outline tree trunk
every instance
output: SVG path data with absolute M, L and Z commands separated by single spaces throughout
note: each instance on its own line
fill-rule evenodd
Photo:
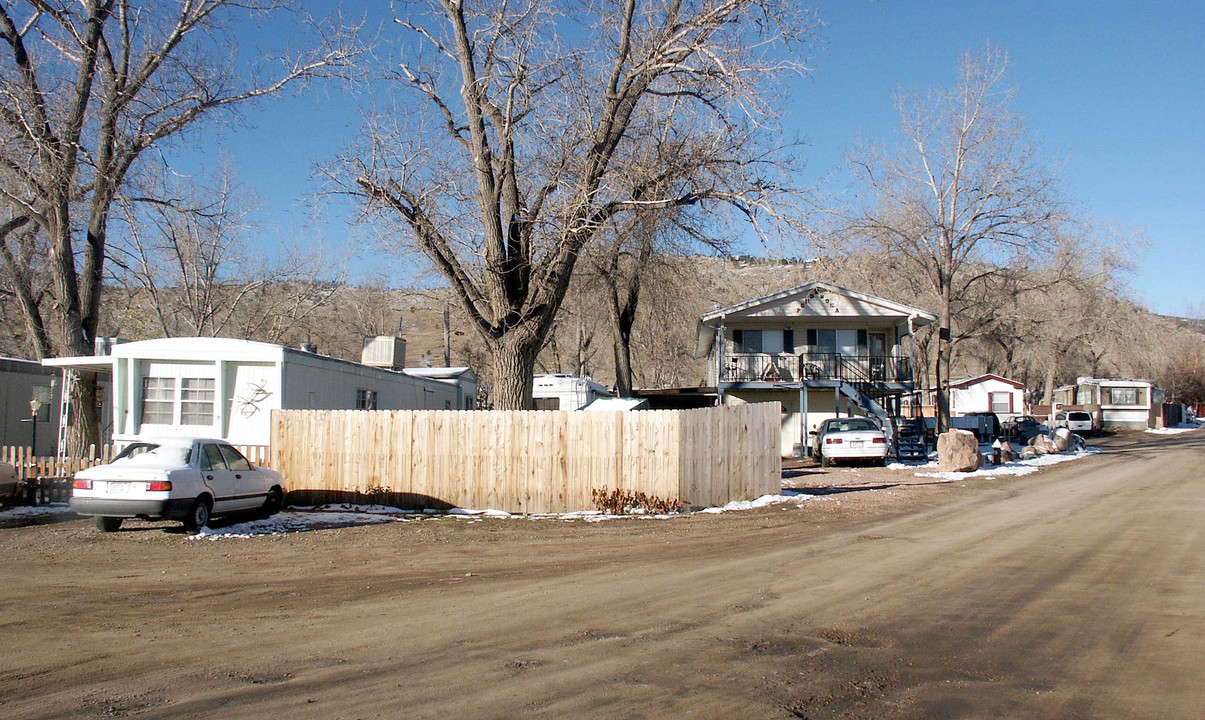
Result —
M 1053 405 L 1053 394 L 1055 385 L 1056 373 L 1056 362 L 1053 357 L 1048 367 L 1045 380 L 1044 397 L 1045 404 Z
M 948 290 L 944 302 L 944 310 L 941 317 L 938 333 L 938 353 L 936 365 L 936 376 L 937 432 L 942 433 L 950 428 L 950 416 L 949 395 L 951 356 L 952 352 L 951 337 L 951 304 Z
M 633 387 L 631 357 L 631 333 L 635 318 L 635 303 L 627 304 L 622 304 L 613 291 L 612 296 L 612 323 L 615 340 L 614 347 L 615 372 L 617 393 L 619 397 L 631 397 Z M 635 292 L 628 297 L 635 301 Z
M 509 338 L 504 338 L 492 347 L 493 371 L 493 408 L 497 410 L 533 410 L 533 381 L 535 362 L 538 351 L 538 343 L 517 341 Z
M 97 378 L 94 372 L 75 372 L 75 379 L 71 388 L 69 414 L 70 422 L 65 453 L 68 457 L 88 457 L 90 449 L 94 448 L 99 452 L 100 445 L 97 400 Z

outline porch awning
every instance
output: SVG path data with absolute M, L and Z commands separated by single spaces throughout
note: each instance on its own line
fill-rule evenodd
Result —
M 42 366 L 56 367 L 69 370 L 79 370 L 111 374 L 113 373 L 114 358 L 110 356 L 78 356 L 76 357 L 48 358 L 41 360 Z

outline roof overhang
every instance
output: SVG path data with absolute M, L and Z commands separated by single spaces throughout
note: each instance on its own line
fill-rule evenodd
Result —
M 77 356 L 79 357 L 47 358 L 41 361 L 42 366 L 55 367 L 67 370 L 75 370 L 108 373 L 113 373 L 114 358 L 110 356 Z

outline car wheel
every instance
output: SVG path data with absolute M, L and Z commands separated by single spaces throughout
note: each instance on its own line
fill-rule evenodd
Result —
M 829 457 L 822 452 L 820 454 L 820 461 L 821 467 L 828 467 L 831 465 L 831 461 Z
M 124 519 L 117 517 L 96 517 L 96 527 L 102 532 L 115 532 L 119 529 Z
M 205 497 L 201 497 L 196 500 L 193 505 L 188 517 L 184 520 L 184 526 L 188 531 L 196 533 L 206 526 L 210 517 L 211 507 L 210 501 Z
M 279 512 L 283 506 L 283 494 L 279 487 L 273 487 L 269 492 L 261 511 L 261 515 L 266 518 Z

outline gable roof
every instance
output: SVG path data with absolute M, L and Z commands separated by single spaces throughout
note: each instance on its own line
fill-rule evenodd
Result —
M 917 327 L 937 322 L 937 316 L 920 309 L 875 296 L 862 293 L 821 281 L 814 281 L 793 288 L 712 311 L 702 316 L 701 323 L 710 324 L 715 320 L 725 320 L 732 317 L 747 317 L 759 315 L 770 309 L 780 306 L 794 311 L 791 316 L 828 316 L 835 313 L 820 310 L 825 304 L 807 302 L 824 290 L 840 295 L 860 305 L 880 309 L 880 315 L 904 318 L 912 317 Z M 791 304 L 800 299 L 804 301 Z
M 936 323 L 937 316 L 923 310 L 879 297 L 862 293 L 822 281 L 815 281 L 786 290 L 712 311 L 700 317 L 695 357 L 703 357 L 710 354 L 715 335 L 708 331 L 733 318 L 770 317 L 822 317 L 865 316 L 911 320 L 914 328 Z M 829 298 L 824 297 L 826 292 L 843 298 L 846 312 Z
M 1017 389 L 1026 389 L 1023 383 L 990 373 L 986 373 L 979 376 L 964 379 L 950 384 L 951 389 L 964 389 L 970 386 L 989 380 L 995 380 L 1009 385 Z

